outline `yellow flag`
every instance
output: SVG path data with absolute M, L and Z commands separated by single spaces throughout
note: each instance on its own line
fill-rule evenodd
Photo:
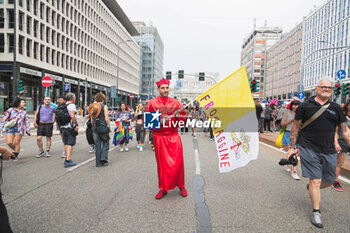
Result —
M 250 89 L 248 78 L 244 65 L 241 68 L 221 81 L 204 93 L 198 97 L 196 99 L 209 117 L 216 120 L 215 125 L 213 129 L 219 161 L 219 168 L 220 172 L 228 172 L 240 167 L 244 166 L 252 160 L 257 159 L 259 146 L 258 129 L 258 124 L 255 110 L 255 106 Z M 221 121 L 221 127 L 216 123 Z

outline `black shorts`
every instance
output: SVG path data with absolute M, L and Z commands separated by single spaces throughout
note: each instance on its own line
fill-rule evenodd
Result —
M 75 129 L 69 128 L 61 128 L 61 132 L 64 145 L 74 146 L 76 143 L 76 134 L 74 134 L 73 130 Z
M 37 136 L 41 136 L 52 137 L 53 131 L 53 124 L 51 123 L 49 124 L 39 124 L 37 131 Z
M 346 154 L 346 153 L 350 152 L 350 148 L 346 141 L 343 139 L 339 139 L 338 142 L 341 148 L 342 148 L 341 152 Z

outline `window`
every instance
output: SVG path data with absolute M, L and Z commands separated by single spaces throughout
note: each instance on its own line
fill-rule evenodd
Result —
M 35 37 L 39 36 L 38 35 L 38 26 L 39 22 L 36 20 L 34 20 L 34 25 L 33 32 Z
M 46 63 L 49 63 L 50 53 L 50 48 L 46 48 Z
M 23 12 L 19 12 L 19 28 L 22 32 L 23 30 L 23 25 L 24 13 Z
M 9 5 L 10 4 L 13 4 L 14 2 L 14 0 L 8 0 Z
M 14 38 L 13 34 L 8 34 L 9 48 L 9 53 L 13 53 L 14 51 Z
M 40 39 L 43 40 L 44 40 L 45 27 L 44 24 L 40 24 Z
M 14 28 L 14 10 L 8 10 L 9 25 L 9 28 Z
M 36 41 L 34 44 L 34 48 L 33 52 L 34 56 L 34 59 L 37 59 L 37 55 L 38 51 L 37 52 L 38 48 L 38 44 Z
M 32 40 L 28 39 L 27 40 L 27 45 L 26 49 L 27 57 L 30 57 L 31 55 L 31 48 Z
M 28 0 L 26 2 L 27 11 L 30 11 L 31 2 L 32 1 Z
M 4 16 L 4 10 L 2 9 L 0 9 L 0 28 L 4 28 L 5 17 Z
M 49 43 L 50 29 L 48 28 L 46 28 L 46 42 Z
M 48 24 L 50 20 L 50 9 L 48 6 L 46 9 L 46 20 Z
M 32 18 L 28 16 L 27 17 L 27 34 L 29 34 L 30 36 L 31 32 L 31 24 Z
M 0 34 L 0 53 L 4 53 L 5 47 L 5 45 L 4 34 Z
M 44 10 L 45 10 L 44 5 L 42 2 L 40 5 L 40 18 L 43 19 L 44 17 L 44 13 L 45 15 Z
M 44 55 L 45 49 L 44 45 L 39 46 L 41 47 L 40 50 L 40 60 L 43 61 L 44 61 Z
M 52 13 L 52 21 L 51 22 L 53 26 L 55 26 L 56 20 L 55 21 L 56 14 L 53 10 Z
M 52 50 L 51 59 L 51 64 L 54 65 L 55 65 L 55 59 L 56 51 L 54 50 Z
M 19 2 L 19 6 L 23 7 L 23 0 L 22 0 L 17 1 Z M 5 0 L 0 0 L 0 3 L 3 3 L 4 1 Z
M 60 27 L 61 23 L 60 25 L 61 17 L 58 13 L 57 18 L 57 27 L 60 31 Z
M 55 41 L 56 37 L 55 39 L 56 35 L 55 31 L 52 31 L 51 38 L 52 39 L 51 42 L 54 47 L 55 45 Z
M 34 0 L 33 8 L 34 12 L 35 15 L 37 15 L 38 11 L 37 13 L 38 8 L 37 10 L 38 6 L 38 0 Z

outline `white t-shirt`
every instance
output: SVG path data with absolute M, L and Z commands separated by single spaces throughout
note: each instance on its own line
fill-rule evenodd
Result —
M 71 115 L 71 111 L 74 111 L 74 114 L 78 113 L 77 112 L 77 110 L 75 104 L 70 103 L 66 103 L 69 114 Z M 65 125 L 61 126 L 61 128 L 72 128 L 72 125 L 73 123 L 71 119 L 70 123 L 69 123 Z

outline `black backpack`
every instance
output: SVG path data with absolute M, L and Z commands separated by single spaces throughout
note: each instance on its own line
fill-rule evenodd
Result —
M 62 126 L 67 124 L 70 123 L 71 119 L 69 112 L 67 108 L 67 106 L 70 104 L 61 104 L 63 105 L 59 105 L 55 111 L 55 115 L 56 121 L 59 126 Z

